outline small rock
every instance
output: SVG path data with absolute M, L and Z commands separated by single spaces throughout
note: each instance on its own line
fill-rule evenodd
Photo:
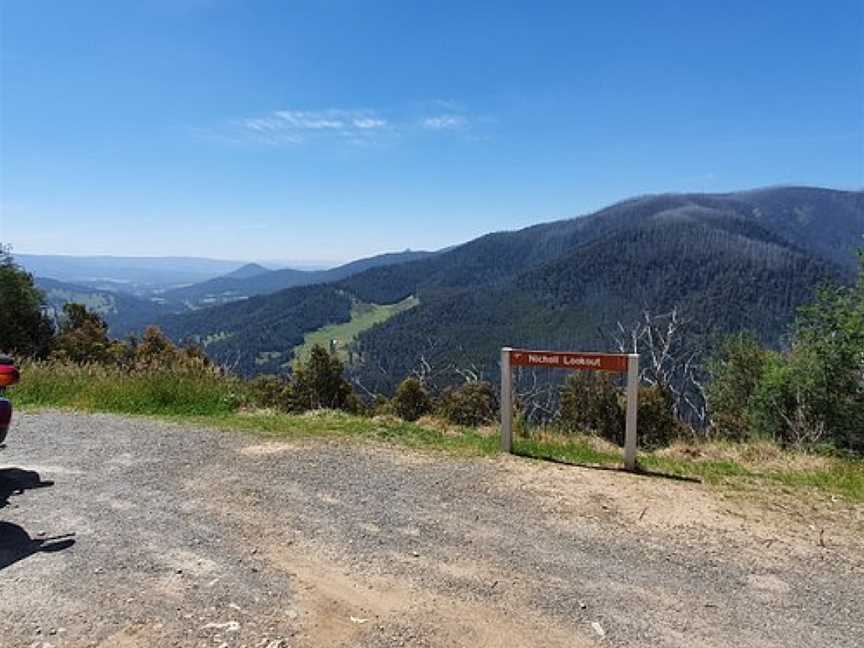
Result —
M 591 626 L 595 632 L 600 638 L 604 638 L 606 634 L 603 628 L 600 623 L 595 621 L 591 623 Z

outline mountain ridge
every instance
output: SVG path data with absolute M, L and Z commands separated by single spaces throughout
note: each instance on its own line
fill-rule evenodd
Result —
M 712 194 L 662 194 L 624 200 L 586 216 L 533 225 L 516 231 L 491 233 L 428 257 L 368 269 L 323 286 L 368 303 L 391 304 L 416 294 L 420 305 L 362 333 L 356 341 L 358 363 L 348 369 L 369 388 L 389 389 L 415 367 L 419 355 L 438 357 L 442 366 L 451 366 L 460 358 L 494 375 L 498 346 L 515 343 L 577 346 L 609 344 L 595 330 L 639 314 L 638 309 L 686 302 L 700 320 L 693 336 L 704 342 L 745 324 L 774 345 L 797 307 L 811 297 L 816 287 L 828 280 L 843 281 L 854 269 L 856 245 L 864 234 L 864 193 L 815 188 L 793 187 Z M 167 328 L 173 336 L 207 336 L 208 322 L 220 320 L 219 306 L 201 315 L 194 324 L 181 315 Z M 212 349 L 216 358 L 228 351 L 242 355 L 243 350 L 226 339 Z M 261 298 L 291 304 L 292 287 Z M 254 330 L 243 323 L 242 307 L 231 314 L 245 331 Z M 256 351 L 250 334 L 247 351 Z

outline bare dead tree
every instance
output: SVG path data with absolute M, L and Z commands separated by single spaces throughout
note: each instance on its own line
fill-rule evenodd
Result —
M 671 395 L 674 413 L 679 419 L 692 423 L 700 428 L 706 427 L 710 422 L 705 396 L 704 371 L 699 361 L 700 353 L 686 346 L 687 321 L 682 318 L 677 307 L 666 313 L 655 315 L 649 310 L 643 310 L 639 320 L 628 327 L 618 321 L 613 338 L 619 353 L 640 353 L 640 381 L 646 384 L 663 388 Z

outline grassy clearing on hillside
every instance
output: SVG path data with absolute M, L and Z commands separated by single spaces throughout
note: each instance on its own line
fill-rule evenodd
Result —
M 383 322 L 397 314 L 414 307 L 419 304 L 419 300 L 413 295 L 401 301 L 393 304 L 383 305 L 360 302 L 356 302 L 352 305 L 350 321 L 340 324 L 329 325 L 305 335 L 303 344 L 296 347 L 294 351 L 294 358 L 306 361 L 309 357 L 312 347 L 317 344 L 329 350 L 331 340 L 336 340 L 336 352 L 339 358 L 344 362 L 348 360 L 348 347 L 356 338 L 359 334 L 375 325 Z
M 291 415 L 268 410 L 241 411 L 246 399 L 243 382 L 221 376 L 159 371 L 131 373 L 95 365 L 87 366 L 38 363 L 24 365 L 21 383 L 7 392 L 17 407 L 27 409 L 58 407 L 87 411 L 156 416 L 192 424 L 244 431 L 266 438 L 285 439 L 316 437 L 382 441 L 410 447 L 444 451 L 460 455 L 493 456 L 500 452 L 497 425 L 480 429 L 456 427 L 428 417 L 410 424 L 394 417 L 360 417 L 330 410 Z M 710 486 L 744 492 L 769 494 L 775 490 L 841 497 L 850 502 L 864 503 L 864 460 L 782 449 L 768 442 L 742 444 L 717 442 L 700 444 L 680 443 L 658 451 L 640 453 L 639 463 L 646 472 L 701 479 Z M 553 430 L 534 430 L 527 436 L 516 436 L 514 452 L 525 457 L 581 465 L 621 467 L 621 449 L 590 435 L 558 434 Z

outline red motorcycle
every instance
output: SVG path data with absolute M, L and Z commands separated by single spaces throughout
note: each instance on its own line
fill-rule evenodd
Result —
M 6 388 L 18 382 L 20 378 L 20 374 L 12 359 L 7 356 L 0 355 L 0 446 L 5 441 L 11 421 L 12 413 L 12 405 L 10 401 L 4 397 Z

